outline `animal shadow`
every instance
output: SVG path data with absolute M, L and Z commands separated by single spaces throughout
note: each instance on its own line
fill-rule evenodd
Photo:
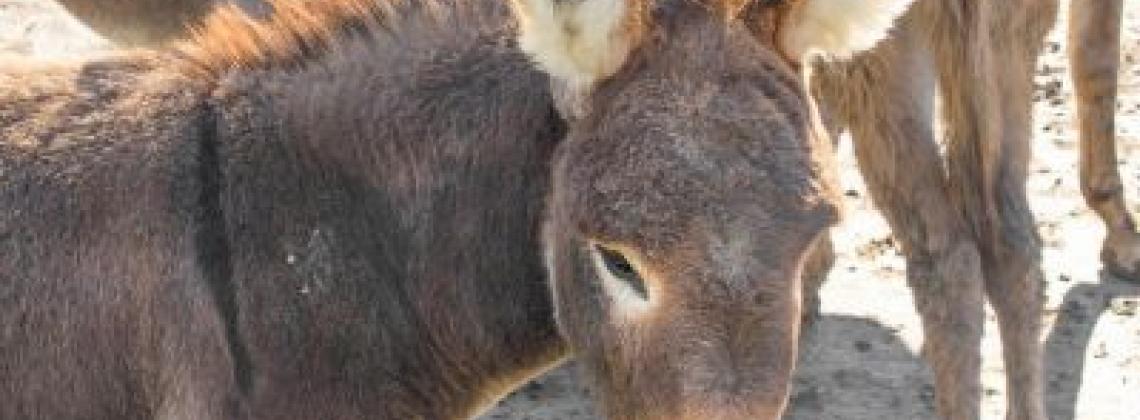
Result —
M 881 420 L 885 418 L 899 418 L 912 419 L 935 418 L 932 374 L 924 362 L 901 341 L 896 330 L 866 318 L 833 315 L 823 317 L 808 333 L 803 342 L 789 408 L 784 417 L 785 420 Z
M 1123 282 L 1105 273 L 1101 273 L 1099 282 L 1078 284 L 1068 290 L 1058 310 L 1057 318 L 1045 341 L 1045 354 L 1047 405 L 1050 418 L 1056 420 L 1074 420 L 1079 396 L 1083 387 L 1085 392 L 1099 392 L 1091 385 L 1085 388 L 1083 383 L 1085 364 L 1095 328 L 1107 312 L 1113 311 L 1125 316 L 1136 316 L 1135 298 L 1140 298 L 1140 286 Z M 1127 299 L 1132 305 L 1120 307 L 1121 298 Z M 1104 357 L 1094 353 L 1093 357 Z
M 922 361 L 909 350 L 892 329 L 872 320 L 848 316 L 825 315 L 806 334 L 801 351 L 790 407 L 784 418 L 788 420 L 882 420 L 886 414 L 890 418 L 934 418 L 933 387 L 930 381 L 931 375 Z M 517 390 L 480 418 L 484 420 L 596 420 L 602 418 L 595 413 L 588 390 L 578 379 L 578 372 L 574 362 L 569 362 Z

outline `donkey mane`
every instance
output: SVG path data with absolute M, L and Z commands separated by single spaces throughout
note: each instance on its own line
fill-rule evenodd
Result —
M 505 16 L 506 7 L 475 0 L 266 0 L 273 12 L 264 19 L 251 16 L 233 3 L 218 7 L 201 24 L 191 29 L 190 37 L 171 46 L 180 59 L 184 71 L 216 79 L 234 70 L 286 70 L 300 68 L 325 56 L 350 39 L 361 38 L 390 38 L 430 36 L 432 32 L 455 32 L 454 25 L 486 27 L 489 22 L 505 23 L 508 19 L 492 19 Z M 407 34 L 400 30 L 404 25 L 435 29 Z

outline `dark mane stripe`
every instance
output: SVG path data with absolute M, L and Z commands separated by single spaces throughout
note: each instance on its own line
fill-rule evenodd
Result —
M 220 6 L 206 18 L 202 24 L 192 29 L 190 38 L 172 46 L 186 71 L 215 78 L 234 70 L 283 69 L 295 68 L 323 56 L 329 51 L 335 49 L 338 42 L 350 36 L 392 34 L 401 21 L 413 16 L 426 19 L 438 19 L 445 4 L 439 0 L 268 0 L 273 11 L 265 20 L 252 17 L 235 5 Z M 468 3 L 468 0 L 454 0 L 458 3 Z

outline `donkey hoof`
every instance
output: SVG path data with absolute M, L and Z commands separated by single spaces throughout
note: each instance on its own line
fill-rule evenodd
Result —
M 1140 234 L 1130 231 L 1109 234 L 1106 239 L 1101 252 L 1101 260 L 1106 270 L 1114 276 L 1130 282 L 1140 282 Z

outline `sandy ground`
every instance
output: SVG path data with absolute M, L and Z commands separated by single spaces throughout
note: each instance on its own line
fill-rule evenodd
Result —
M 1045 245 L 1044 264 L 1047 279 L 1046 352 L 1048 403 L 1051 419 L 1140 419 L 1140 286 L 1125 283 L 1101 273 L 1097 255 L 1104 231 L 1079 196 L 1072 96 L 1064 50 L 1064 25 L 1059 25 L 1049 42 L 1038 73 L 1039 99 L 1035 112 L 1035 152 L 1029 188 L 1031 201 Z M 803 352 L 788 418 L 800 420 L 832 419 L 863 420 L 934 418 L 931 373 L 917 355 L 921 344 L 921 327 L 904 280 L 904 264 L 880 215 L 871 207 L 850 151 L 850 143 L 845 139 L 840 150 L 847 201 L 846 220 L 836 232 L 839 259 L 823 292 L 825 316 L 808 340 L 810 347 Z M 105 49 L 108 45 L 65 16 L 45 0 L 0 0 L 0 54 L 32 54 L 48 57 L 71 57 Z M 519 390 L 485 415 L 483 419 L 596 419 L 587 391 L 576 381 L 573 367 L 565 366 Z M 1127 1 L 1118 125 L 1121 170 L 1131 196 L 1138 205 L 1140 178 L 1140 1 Z M 989 313 L 984 344 L 984 418 L 1002 419 L 1005 405 L 1004 376 L 994 316 Z

